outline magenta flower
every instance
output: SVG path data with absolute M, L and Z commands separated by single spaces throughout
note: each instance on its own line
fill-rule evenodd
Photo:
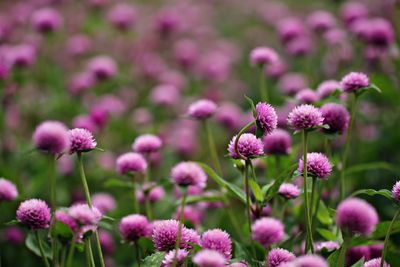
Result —
M 311 105 L 301 105 L 296 107 L 289 113 L 288 118 L 288 123 L 293 129 L 297 131 L 304 130 L 309 130 L 322 125 L 323 123 L 323 117 L 320 111 L 315 107 Z
M 136 192 L 136 196 L 138 200 L 140 203 L 144 203 L 145 201 L 145 191 L 147 192 L 147 196 L 150 202 L 153 203 L 157 202 L 164 198 L 165 194 L 164 188 L 161 186 L 154 186 L 154 184 L 150 183 L 148 184 L 144 184 L 141 190 L 137 190 Z
M 273 244 L 277 243 L 283 240 L 284 234 L 284 227 L 282 223 L 277 219 L 264 217 L 255 221 L 251 227 L 252 231 L 252 239 L 258 242 L 266 248 L 267 248 Z
M 101 245 L 102 250 L 104 254 L 109 254 L 107 255 L 113 254 L 113 253 L 115 250 L 115 245 L 114 241 L 113 236 L 111 233 L 104 230 L 100 230 L 99 233 L 99 238 Z
M 264 151 L 266 154 L 273 155 L 286 155 L 290 154 L 291 150 L 292 140 L 291 136 L 287 131 L 280 129 L 276 129 L 270 134 L 263 137 Z
M 346 25 L 349 25 L 360 19 L 365 18 L 368 16 L 368 10 L 365 4 L 360 2 L 348 2 L 343 5 L 343 6 L 341 10 L 341 17 L 343 21 Z
M 392 196 L 396 201 L 400 203 L 400 181 L 397 181 L 393 187 L 392 192 Z
M 180 93 L 178 89 L 173 85 L 169 84 L 160 84 L 152 89 L 150 96 L 151 101 L 155 104 L 160 106 L 167 107 L 171 107 L 177 104 L 180 99 Z
M 32 16 L 32 23 L 35 29 L 39 32 L 47 33 L 48 32 L 52 32 L 56 30 L 62 26 L 63 20 L 59 12 L 56 10 L 52 8 L 43 8 L 34 12 Z
M 85 72 L 83 72 L 72 76 L 68 86 L 69 91 L 72 95 L 76 95 L 81 93 L 85 91 L 87 91 L 95 85 L 95 80 L 91 73 Z
M 223 255 L 224 255 L 227 260 L 231 259 L 232 249 L 232 242 L 228 233 L 222 230 L 218 229 L 207 230 L 202 236 L 200 245 L 204 249 L 208 249 L 217 251 Z
M 171 171 L 171 176 L 173 183 L 174 183 L 180 186 L 195 186 L 204 187 L 206 186 L 207 176 L 203 170 L 197 163 L 193 162 L 180 162 L 173 167 Z
M 330 13 L 326 11 L 322 10 L 317 10 L 312 13 L 307 19 L 307 23 L 310 27 L 313 30 L 318 33 L 323 33 L 335 27 L 336 25 L 336 21 L 334 16 Z
M 185 262 L 186 259 L 189 254 L 189 252 L 183 249 L 178 249 L 176 260 L 177 267 L 182 267 Z M 173 267 L 173 263 L 175 254 L 175 250 L 170 250 L 164 257 L 161 267 Z
M 96 147 L 97 143 L 93 136 L 91 132 L 85 129 L 81 128 L 74 128 L 74 129 L 68 131 L 70 143 L 70 154 L 83 152 L 87 152 L 92 150 Z
M 32 138 L 34 146 L 38 149 L 42 151 L 58 155 L 68 150 L 70 145 L 70 141 L 68 133 L 68 130 L 64 124 L 60 122 L 56 121 L 45 121 L 40 124 L 35 130 Z
M 138 136 L 135 140 L 132 146 L 133 151 L 134 151 L 138 153 L 149 153 L 156 152 L 160 149 L 162 145 L 162 141 L 158 136 L 150 134 L 143 134 L 145 135 Z
M 320 108 L 320 112 L 321 112 L 324 118 L 324 124 L 328 125 L 330 129 L 323 129 L 321 130 L 327 133 L 338 133 L 340 134 L 345 133 L 348 127 L 350 116 L 346 108 L 343 106 L 339 104 L 333 103 L 326 103 Z
M 184 211 L 183 215 L 184 221 L 190 222 L 191 224 L 195 226 L 199 226 L 200 225 L 203 218 L 203 210 L 202 210 L 198 207 L 190 205 L 186 205 L 184 209 Z M 179 220 L 181 212 L 181 207 L 178 207 L 173 217 L 174 219 Z
M 327 80 L 321 83 L 320 83 L 317 89 L 317 94 L 319 98 L 320 99 L 324 99 L 328 97 L 334 93 L 337 89 L 341 90 L 341 86 L 339 82 L 335 80 Z
M 90 208 L 87 204 L 75 204 L 68 209 L 68 214 L 74 219 L 82 225 L 97 225 L 100 220 L 101 220 L 102 216 L 101 212 L 95 207 Z
M 362 258 L 366 259 L 370 259 L 371 257 L 369 247 L 364 245 L 365 246 L 357 246 L 349 248 L 346 254 L 346 264 L 350 266 L 352 265 Z
M 287 199 L 292 199 L 297 198 L 300 194 L 300 190 L 296 185 L 288 183 L 283 183 L 279 188 L 278 193 Z
M 256 47 L 258 48 L 253 49 L 250 54 L 250 61 L 252 65 L 264 65 L 275 62 L 279 59 L 278 54 L 272 49 L 268 47 Z
M 2 200 L 3 201 L 10 201 L 15 200 L 18 196 L 18 192 L 16 186 L 11 182 L 10 181 L 3 178 L 0 178 L 0 204 Z
M 318 97 L 317 93 L 313 90 L 306 88 L 308 89 L 303 89 L 296 94 L 296 98 L 300 103 L 305 104 L 311 104 L 316 102 L 317 100 L 318 102 Z
M 306 80 L 305 76 L 299 73 L 287 73 L 283 75 L 279 79 L 278 83 L 278 87 L 283 93 L 287 95 L 292 96 L 296 94 L 301 90 L 306 87 L 307 89 L 308 83 Z
M 337 213 L 336 222 L 339 227 L 344 231 L 352 235 L 357 234 L 368 235 L 374 231 L 375 227 L 379 220 L 376 210 L 369 204 L 365 201 L 361 199 L 355 198 L 348 198 L 340 203 L 337 209 Z
M 224 256 L 220 253 L 218 251 L 205 249 L 201 251 L 194 255 L 193 260 L 192 258 L 193 263 L 200 267 L 224 267 L 226 262 L 226 260 Z
M 363 266 L 364 267 L 380 267 L 381 265 L 381 258 L 375 258 L 365 262 Z M 390 267 L 390 265 L 385 262 L 384 261 L 383 267 Z
M 296 258 L 294 254 L 284 249 L 280 248 L 275 248 L 271 250 L 268 255 L 268 266 L 271 267 L 276 267 L 281 266 L 279 265 L 286 262 L 290 262 L 292 261 Z
M 297 258 L 290 262 L 289 266 L 304 267 L 308 266 L 311 267 L 327 267 L 329 266 L 325 259 L 320 256 L 316 255 L 305 255 Z
M 325 179 L 331 174 L 332 170 L 332 165 L 329 160 L 324 154 L 320 153 L 313 152 L 311 153 L 307 153 L 307 171 L 310 176 L 316 177 L 321 179 Z M 298 171 L 299 173 L 303 173 L 303 158 L 299 159 Z
M 344 91 L 349 93 L 351 92 L 355 92 L 362 88 L 369 86 L 369 79 L 367 75 L 363 73 L 359 72 L 352 72 L 343 77 L 340 83 Z
M 51 218 L 50 209 L 47 204 L 47 203 L 42 200 L 38 199 L 31 199 L 25 201 L 20 204 L 17 210 L 16 215 L 17 220 L 23 224 L 29 227 L 30 229 L 35 230 L 45 229 L 49 227 Z
M 69 215 L 68 212 L 68 211 L 61 210 L 57 210 L 55 213 L 55 220 L 60 222 L 66 225 L 73 231 L 77 231 L 78 227 L 77 223 L 74 218 Z
M 319 242 L 315 244 L 315 249 L 317 252 L 321 252 L 324 248 L 325 249 L 329 251 L 338 250 L 340 247 L 339 243 L 335 241 L 322 241 L 324 242 Z
M 277 125 L 277 121 L 278 119 L 275 110 L 270 104 L 259 102 L 256 106 L 256 119 L 264 133 L 267 135 L 271 133 L 276 129 Z
M 143 156 L 141 154 L 133 152 L 130 152 L 123 154 L 117 158 L 116 163 L 117 172 L 121 175 L 122 175 L 139 172 L 137 173 L 144 173 L 147 168 L 147 163 Z
M 111 57 L 107 56 L 97 56 L 90 60 L 88 64 L 87 65 L 87 70 L 95 77 L 99 80 L 105 80 L 113 78 L 116 74 L 118 69 L 116 64 L 114 60 Z
M 141 237 L 145 237 L 150 236 L 151 232 L 151 229 L 148 221 L 146 217 L 142 215 L 137 214 L 134 214 L 123 217 L 119 225 L 119 229 L 122 239 L 123 239 L 128 242 L 135 242 Z
M 174 48 L 174 56 L 176 60 L 182 67 L 187 68 L 191 68 L 196 62 L 198 58 L 199 54 L 199 53 L 197 45 L 193 40 L 189 39 L 182 39 L 175 43 Z
M 115 200 L 110 194 L 106 193 L 98 193 L 92 196 L 92 203 L 94 207 L 95 207 L 103 214 L 104 214 L 115 209 L 116 208 L 116 204 Z
M 215 118 L 219 123 L 230 130 L 236 130 L 240 128 L 241 122 L 242 113 L 239 107 L 236 105 L 230 102 L 226 102 L 221 105 L 218 109 L 217 114 L 216 112 Z
M 373 18 L 375 19 L 370 19 L 368 23 L 369 25 L 367 40 L 368 43 L 373 46 L 381 49 L 383 48 L 387 48 L 395 42 L 395 33 L 393 27 L 389 21 L 383 18 Z
M 128 4 L 122 3 L 118 3 L 111 8 L 107 14 L 107 18 L 114 27 L 121 30 L 126 30 L 135 23 L 137 15 L 134 7 Z
M 203 120 L 209 118 L 214 115 L 217 109 L 217 106 L 213 101 L 205 99 L 202 99 L 195 102 L 190 105 L 188 111 L 188 115 L 193 118 L 200 120 Z
M 15 226 L 11 226 L 11 227 L 6 228 L 4 232 L 4 237 L 7 242 L 11 242 L 9 243 L 15 245 L 20 245 L 24 243 L 25 237 L 24 238 L 24 233 L 19 227 Z
M 241 155 L 247 158 L 256 157 L 264 154 L 263 145 L 262 141 L 259 139 L 253 134 L 249 133 L 246 133 L 241 135 L 239 140 L 238 143 L 238 150 Z M 236 159 L 240 158 L 238 154 L 236 153 L 235 148 L 235 144 L 236 136 L 234 136 L 231 140 L 228 147 L 228 151 L 231 157 L 235 159 Z

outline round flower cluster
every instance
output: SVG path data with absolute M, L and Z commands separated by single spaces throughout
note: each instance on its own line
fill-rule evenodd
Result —
M 259 156 L 264 154 L 263 145 L 262 141 L 255 136 L 254 134 L 246 133 L 240 136 L 239 140 L 237 145 L 238 151 L 241 155 L 247 158 L 249 158 Z M 236 136 L 234 136 L 231 140 L 228 147 L 228 151 L 231 157 L 235 159 L 239 159 L 240 157 L 236 152 L 235 148 Z
M 345 107 L 339 104 L 333 103 L 328 103 L 323 105 L 320 109 L 321 112 L 324 118 L 324 124 L 328 125 L 330 127 L 327 129 L 323 128 L 322 131 L 329 133 L 337 133 L 341 134 L 345 132 L 347 130 L 350 117 L 349 113 Z
M 92 150 L 96 147 L 97 143 L 95 139 L 94 138 L 92 133 L 86 129 L 80 128 L 74 128 L 74 129 L 68 131 L 70 143 L 70 154 L 72 154 L 78 152 L 86 152 Z
M 223 255 L 217 251 L 213 250 L 205 249 L 206 250 L 202 250 L 196 254 L 194 256 L 192 260 L 197 266 L 202 267 L 224 267 L 226 263 L 226 259 L 225 259 L 224 255 Z
M 275 130 L 277 126 L 277 119 L 278 121 L 277 115 L 274 108 L 269 104 L 260 102 L 256 106 L 256 119 L 265 134 L 269 134 Z
M 200 120 L 203 120 L 208 118 L 212 116 L 216 111 L 217 110 L 217 106 L 213 101 L 205 99 L 201 99 L 191 104 L 189 107 L 188 113 L 190 117 Z
M 344 91 L 345 92 L 354 92 L 369 85 L 369 79 L 367 75 L 363 73 L 357 72 L 351 72 L 342 78 L 340 84 Z
M 194 186 L 205 187 L 207 179 L 207 176 L 203 170 L 197 163 L 193 162 L 181 162 L 174 166 L 171 171 L 172 182 L 180 186 Z
M 161 265 L 161 267 L 173 267 L 174 258 L 175 256 L 175 250 L 171 250 L 165 255 Z M 184 263 L 186 259 L 189 254 L 189 252 L 183 249 L 178 249 L 177 255 L 176 258 L 176 263 L 178 267 L 183 266 L 182 264 Z
M 11 182 L 3 178 L 0 178 L 0 204 L 2 200 L 3 201 L 11 201 L 16 199 L 18 195 L 18 192 L 16 186 Z
M 294 254 L 284 249 L 280 248 L 275 248 L 271 250 L 268 255 L 268 266 L 271 267 L 277 267 L 281 265 L 282 263 L 294 261 L 293 260 L 296 258 Z
M 297 198 L 300 194 L 300 190 L 296 185 L 288 183 L 283 183 L 279 188 L 278 193 L 287 199 L 292 199 Z
M 134 214 L 123 217 L 119 225 L 119 229 L 122 239 L 128 242 L 136 242 L 140 237 L 144 237 L 152 235 L 151 234 L 151 229 L 148 221 L 146 217 L 142 215 L 137 214 Z
M 32 137 L 34 146 L 38 149 L 45 152 L 55 154 L 60 154 L 64 152 L 69 149 L 70 143 L 67 127 L 63 123 L 56 121 L 45 121 L 40 124 L 35 130 Z
M 288 123 L 290 127 L 297 131 L 304 130 L 310 130 L 314 128 L 323 124 L 323 117 L 320 111 L 315 107 L 311 105 L 301 105 L 296 107 L 289 113 L 288 118 Z
M 228 261 L 231 257 L 232 249 L 232 242 L 228 233 L 219 229 L 212 229 L 214 230 L 209 230 L 204 233 L 203 234 L 201 238 L 201 242 L 200 244 L 203 249 L 206 249 L 215 250 L 221 253 Z
M 287 155 L 291 152 L 292 140 L 291 136 L 290 135 L 287 131 L 280 129 L 276 129 L 270 134 L 263 137 L 264 151 L 266 154 L 275 155 Z
M 117 158 L 116 163 L 117 172 L 122 175 L 128 174 L 131 173 L 143 173 L 147 168 L 147 163 L 143 156 L 141 154 L 133 152 L 130 152 L 123 154 Z
M 284 227 L 282 223 L 278 220 L 273 218 L 265 218 L 267 217 L 256 220 L 251 227 L 252 233 L 252 239 L 258 242 L 266 248 L 267 248 L 273 244 L 280 242 L 283 238 L 285 233 L 284 232 Z
M 45 229 L 49 227 L 51 218 L 50 209 L 47 204 L 47 203 L 42 200 L 38 199 L 31 199 L 25 201 L 21 203 L 17 210 L 16 215 L 17 220 L 31 229 L 36 230 Z
M 250 54 L 250 60 L 251 64 L 256 65 L 263 65 L 271 63 L 278 61 L 279 58 L 277 53 L 272 49 L 268 47 L 258 47 L 254 49 L 253 49 Z
M 331 174 L 332 170 L 332 166 L 329 160 L 324 154 L 320 153 L 313 152 L 311 153 L 307 153 L 307 171 L 310 176 L 316 177 L 321 179 L 325 179 Z M 303 173 L 304 163 L 303 165 L 303 161 L 302 157 L 299 161 L 298 168 L 298 172 Z
M 136 138 L 132 146 L 133 151 L 137 152 L 138 153 L 150 153 L 158 151 L 161 147 L 162 146 L 162 142 L 160 138 L 158 136 L 150 134 L 146 134 L 140 136 Z

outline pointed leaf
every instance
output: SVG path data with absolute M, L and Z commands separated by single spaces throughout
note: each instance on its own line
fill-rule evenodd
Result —
M 186 203 L 189 204 L 200 202 L 218 202 L 223 201 L 223 197 L 219 195 L 213 194 L 215 195 L 198 195 L 188 196 L 186 200 Z M 181 203 L 180 200 L 177 200 L 175 205 L 179 205 Z
M 166 252 L 156 252 L 151 255 L 146 257 L 143 261 L 142 267 L 148 267 L 161 266 L 162 260 L 164 259 L 165 253 Z
M 364 171 L 373 170 L 379 169 L 386 170 L 396 173 L 396 169 L 393 165 L 386 162 L 369 162 L 371 163 L 360 164 L 350 167 L 346 170 L 346 174 L 351 174 Z
M 317 218 L 322 224 L 329 225 L 333 223 L 333 221 L 331 217 L 327 208 L 322 200 L 320 200 L 319 206 L 317 214 Z
M 350 266 L 353 267 L 363 267 L 364 265 L 364 260 L 365 262 L 364 257 L 361 258 L 361 259 L 352 265 Z
M 39 257 L 41 257 L 41 255 L 38 243 L 37 244 L 36 239 L 33 232 L 29 232 L 25 240 L 25 243 L 26 247 Z M 49 259 L 52 259 L 52 252 L 48 244 L 42 240 L 42 243 L 44 251 L 45 257 Z
M 269 189 L 265 198 L 267 202 L 271 200 L 277 193 L 281 184 L 288 178 L 289 178 L 293 171 L 297 168 L 298 164 L 297 163 L 292 165 L 289 168 L 282 172 L 274 182 L 272 186 Z
M 257 119 L 256 124 L 256 136 L 257 138 L 261 138 L 264 134 L 264 131 L 263 131 L 260 123 Z
M 262 202 L 263 202 L 264 199 L 261 188 L 260 187 L 255 180 L 251 179 L 249 180 L 249 184 L 255 197 L 257 201 Z
M 248 102 L 249 103 L 254 117 L 256 117 L 256 111 L 254 101 L 249 97 L 245 95 L 244 96 L 244 97 Z
M 378 190 L 370 189 L 360 189 L 362 190 L 358 190 L 351 195 L 354 196 L 362 194 L 366 194 L 372 196 L 376 195 L 380 195 L 387 198 L 387 199 L 392 200 L 393 200 L 391 191 L 390 191 L 386 189 L 382 189 L 377 191 Z
M 335 234 L 330 231 L 326 229 L 318 228 L 317 231 L 325 240 L 329 241 L 333 241 L 337 240 L 337 238 Z

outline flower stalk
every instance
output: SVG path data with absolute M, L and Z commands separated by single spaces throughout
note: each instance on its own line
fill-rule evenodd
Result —
M 382 253 L 380 267 L 383 267 L 384 265 L 385 260 L 387 253 L 387 252 L 389 245 L 389 240 L 393 226 L 394 226 L 394 224 L 397 220 L 400 215 L 400 209 L 398 209 L 391 222 L 387 231 L 384 242 L 384 247 Z
M 178 252 L 180 245 L 182 233 L 183 224 L 184 216 L 184 212 L 185 204 L 187 197 L 187 189 L 185 188 L 182 190 L 183 192 L 180 209 L 179 221 L 178 228 L 177 237 L 175 245 L 175 252 L 174 254 L 173 265 L 171 266 L 176 267 L 177 265 L 177 260 Z

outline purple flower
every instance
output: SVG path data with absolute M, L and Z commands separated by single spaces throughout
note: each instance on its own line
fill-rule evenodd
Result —
M 189 39 L 182 39 L 175 43 L 174 48 L 174 56 L 176 60 L 181 66 L 185 68 L 189 68 L 193 66 L 197 60 L 198 58 L 199 53 L 197 45 L 193 40 Z
M 370 45 L 380 48 L 386 48 L 388 47 L 395 42 L 395 35 L 393 27 L 388 20 L 387 20 L 383 18 L 377 18 L 369 20 L 368 25 L 368 31 L 367 40 Z
M 7 242 L 9 242 L 14 245 L 19 245 L 23 244 L 25 239 L 24 237 L 24 233 L 19 227 L 15 226 L 11 226 L 6 229 L 4 233 L 4 237 Z
M 103 214 L 104 214 L 115 209 L 116 208 L 116 204 L 115 200 L 110 194 L 106 193 L 98 193 L 94 195 L 93 194 L 92 200 L 93 206 L 94 206 Z
M 173 85 L 169 84 L 162 84 L 153 88 L 150 95 L 150 98 L 153 103 L 160 106 L 167 107 L 171 107 L 178 103 L 178 102 L 180 98 L 180 93 L 178 89 Z
M 288 123 L 293 129 L 297 131 L 304 130 L 309 130 L 314 128 L 323 124 L 323 117 L 321 113 L 317 108 L 312 105 L 301 105 L 296 107 L 289 113 L 288 118 Z
M 306 88 L 308 84 L 306 80 L 305 76 L 299 73 L 286 73 L 279 79 L 278 83 L 278 87 L 283 93 L 287 95 L 292 96 L 299 92 L 301 89 Z
M 288 132 L 284 130 L 280 129 L 276 129 L 270 134 L 263 137 L 264 151 L 266 154 L 273 155 L 286 155 L 290 154 L 291 151 L 292 139 Z
M 35 29 L 39 32 L 45 32 L 43 33 L 51 32 L 56 30 L 62 25 L 63 21 L 62 17 L 58 11 L 52 8 L 43 8 L 34 12 L 32 16 L 32 23 Z
M 317 10 L 312 13 L 307 19 L 307 23 L 310 27 L 313 30 L 318 33 L 322 33 L 335 27 L 336 25 L 335 17 L 330 13 L 326 11 L 322 10 Z
M 224 267 L 226 262 L 226 260 L 224 256 L 220 253 L 218 251 L 205 249 L 195 254 L 192 260 L 197 266 L 202 267 Z
M 331 174 L 332 170 L 332 166 L 329 160 L 324 154 L 320 153 L 313 152 L 311 153 L 307 153 L 307 171 L 310 176 L 316 177 L 321 179 L 325 179 Z M 303 158 L 299 159 L 298 172 L 303 173 Z
M 221 253 L 228 261 L 231 257 L 232 249 L 232 242 L 228 233 L 222 230 L 218 229 L 212 229 L 214 230 L 209 230 L 204 233 L 203 234 L 201 240 L 201 244 L 200 244 L 203 249 L 206 249 L 215 250 Z
M 203 170 L 197 163 L 193 162 L 180 162 L 173 167 L 171 171 L 171 176 L 173 183 L 174 183 L 180 186 L 196 186 L 205 187 L 207 179 L 207 176 Z
M 352 265 L 362 258 L 367 259 L 365 260 L 370 259 L 370 251 L 368 246 L 357 246 L 349 248 L 346 254 L 346 263 L 349 267 L 350 266 Z
M 397 181 L 393 187 L 392 192 L 392 197 L 398 202 L 400 202 L 400 181 Z
M 66 225 L 73 231 L 77 231 L 78 227 L 77 223 L 76 223 L 75 219 L 68 214 L 68 211 L 61 210 L 57 210 L 55 213 L 55 220 L 60 222 Z
M 70 154 L 72 154 L 76 152 L 85 152 L 93 150 L 96 147 L 97 143 L 93 136 L 93 134 L 89 131 L 85 129 L 81 128 L 75 128 L 73 129 L 68 131 L 70 143 Z
M 193 118 L 200 120 L 202 120 L 206 119 L 210 117 L 216 112 L 217 108 L 217 106 L 213 101 L 205 99 L 202 99 L 195 102 L 190 105 L 188 111 L 188 115 Z
M 67 53 L 73 56 L 80 56 L 86 54 L 90 49 L 92 45 L 91 39 L 87 36 L 83 34 L 77 34 L 72 36 L 67 40 L 66 47 Z
M 102 216 L 101 212 L 95 207 L 90 208 L 87 204 L 75 204 L 68 209 L 68 214 L 74 219 L 82 225 L 97 225 L 100 220 L 101 220 Z
M 238 143 L 238 150 L 241 155 L 247 158 L 249 158 L 259 156 L 264 154 L 263 148 L 263 144 L 261 140 L 257 138 L 254 134 L 248 133 L 246 133 L 241 135 L 239 140 Z M 234 136 L 231 140 L 228 147 L 228 153 L 229 151 L 231 157 L 235 159 L 239 159 L 241 157 L 236 153 L 235 148 L 235 144 L 236 136 Z
M 94 86 L 95 84 L 95 80 L 91 73 L 86 72 L 82 72 L 73 76 L 72 77 L 69 83 L 69 91 L 72 95 L 76 95 L 80 93 L 88 90 Z
M 184 209 L 184 213 L 183 215 L 184 221 L 190 222 L 192 225 L 197 226 L 201 224 L 201 222 L 203 215 L 203 211 L 197 207 L 189 205 L 186 205 Z M 181 207 L 178 207 L 174 215 L 174 219 L 179 220 L 181 212 Z
M 123 3 L 119 3 L 117 4 L 111 8 L 107 14 L 107 18 L 110 22 L 112 25 L 121 30 L 127 30 L 131 25 L 135 23 L 136 17 L 137 16 L 136 11 L 131 5 Z
M 288 183 L 283 183 L 279 188 L 279 194 L 283 196 L 284 198 L 288 199 L 292 199 L 297 198 L 300 194 L 300 190 L 296 185 Z
M 161 267 L 173 267 L 173 263 L 175 255 L 175 250 L 170 250 L 165 256 L 162 262 L 162 263 Z M 178 249 L 176 260 L 177 267 L 181 267 L 184 264 L 189 252 L 183 249 Z
M 317 101 L 318 100 L 318 96 L 316 92 L 314 90 L 308 89 L 303 89 L 296 94 L 296 98 L 300 103 L 305 104 L 311 104 Z
M 370 258 L 377 258 L 381 256 L 384 246 L 384 243 L 382 242 L 380 243 L 379 243 L 368 246 L 370 253 Z
M 226 102 L 219 107 L 217 112 L 215 116 L 216 120 L 225 127 L 231 130 L 235 130 L 239 129 L 241 122 L 242 113 L 239 107 L 236 105 L 232 103 L 228 102 Z
M 116 75 L 117 71 L 117 66 L 115 62 L 111 57 L 107 56 L 98 56 L 92 59 L 91 59 L 87 65 L 87 70 L 95 77 L 99 80 L 105 80 L 113 78 Z
M 256 47 L 258 48 L 253 49 L 250 54 L 250 61 L 252 65 L 264 65 L 275 62 L 279 59 L 278 54 L 272 49 L 268 47 Z
M 381 265 L 381 258 L 375 258 L 373 259 L 372 259 L 364 263 L 363 267 L 380 267 Z M 385 262 L 384 261 L 383 267 L 390 267 L 390 265 Z
M 296 39 L 305 35 L 305 29 L 303 23 L 299 19 L 292 17 L 288 17 L 281 20 L 276 24 L 278 33 L 281 40 L 284 44 Z
M 287 262 L 293 261 L 296 258 L 295 255 L 287 250 L 280 248 L 275 248 L 271 250 L 268 255 L 268 266 L 271 267 L 277 267 L 281 264 Z
M 283 240 L 284 234 L 284 227 L 282 223 L 277 219 L 264 217 L 255 221 L 251 227 L 252 231 L 252 239 L 258 242 L 266 248 L 273 244 L 277 243 Z
M 156 152 L 160 149 L 162 145 L 162 141 L 158 136 L 150 134 L 143 134 L 145 135 L 138 136 L 135 140 L 132 146 L 133 151 L 140 153 L 147 153 Z
M 123 217 L 119 225 L 119 229 L 122 239 L 129 242 L 135 242 L 141 237 L 143 237 L 150 236 L 151 232 L 151 229 L 148 221 L 146 217 L 142 215 L 137 214 L 134 214 Z
M 351 72 L 342 78 L 340 84 L 344 91 L 350 93 L 350 92 L 354 92 L 369 85 L 369 79 L 367 75 L 363 73 L 359 72 Z
M 60 154 L 64 152 L 69 149 L 70 143 L 68 134 L 68 130 L 64 124 L 60 122 L 56 121 L 45 121 L 40 124 L 35 130 L 32 138 L 34 146 L 39 150 L 54 154 Z
M 326 124 L 330 127 L 327 129 L 323 128 L 322 131 L 328 133 L 337 133 L 341 134 L 345 132 L 347 130 L 350 117 L 349 113 L 345 107 L 339 104 L 333 103 L 326 103 L 320 108 L 320 112 L 321 112 L 324 119 L 324 124 Z
M 141 154 L 133 152 L 129 152 L 124 154 L 123 154 L 117 158 L 116 163 L 117 172 L 122 175 L 136 172 L 143 173 L 147 168 L 147 163 L 143 156 Z
M 17 67 L 22 68 L 28 67 L 34 64 L 36 60 L 37 52 L 34 46 L 30 44 L 19 44 L 21 45 L 16 45 L 10 48 L 8 52 L 9 54 L 10 59 L 10 63 L 13 67 Z
M 141 190 L 137 190 L 136 192 L 136 196 L 140 203 L 144 203 L 145 201 L 145 192 L 150 202 L 154 203 L 159 201 L 164 198 L 165 194 L 164 188 L 161 186 L 155 186 L 155 183 L 147 183 L 149 184 L 144 184 Z
M 102 250 L 104 254 L 108 254 L 108 255 L 112 254 L 115 250 L 115 245 L 114 240 L 112 234 L 104 230 L 100 230 L 99 233 L 99 238 L 101 245 Z
M 269 104 L 260 102 L 256 105 L 256 119 L 265 134 L 269 134 L 274 130 L 276 129 L 277 125 L 277 115 L 274 108 Z
M 335 80 L 327 80 L 321 83 L 320 83 L 317 89 L 317 94 L 319 98 L 320 99 L 324 99 L 328 97 L 332 94 L 338 89 L 341 90 L 341 87 L 339 82 Z
M 329 266 L 325 259 L 320 256 L 316 255 L 303 255 L 305 256 L 301 256 L 295 259 L 287 265 L 283 265 L 283 266 L 304 267 L 327 267 Z
M 232 263 L 227 266 L 229 267 L 248 267 L 248 264 L 245 262 L 234 262 L 236 263 Z
M 322 241 L 324 242 L 319 242 L 315 244 L 315 249 L 317 252 L 321 252 L 324 249 L 329 250 L 327 251 L 337 250 L 341 247 L 340 246 L 338 242 L 334 241 Z
M 37 199 L 32 199 L 24 201 L 20 204 L 17 210 L 16 215 L 17 220 L 23 224 L 29 227 L 30 229 L 35 230 L 45 229 L 49 227 L 51 218 L 50 209 L 47 204 L 43 200 Z
M 11 201 L 16 199 L 18 195 L 18 192 L 16 186 L 11 182 L 10 181 L 3 178 L 0 178 L 0 204 L 2 200 L 3 201 Z
M 369 204 L 365 201 L 361 199 L 355 198 L 348 198 L 340 203 L 337 209 L 337 214 L 336 221 L 338 226 L 344 231 L 351 234 L 357 234 L 368 235 L 374 231 L 375 227 L 379 220 L 376 210 Z

